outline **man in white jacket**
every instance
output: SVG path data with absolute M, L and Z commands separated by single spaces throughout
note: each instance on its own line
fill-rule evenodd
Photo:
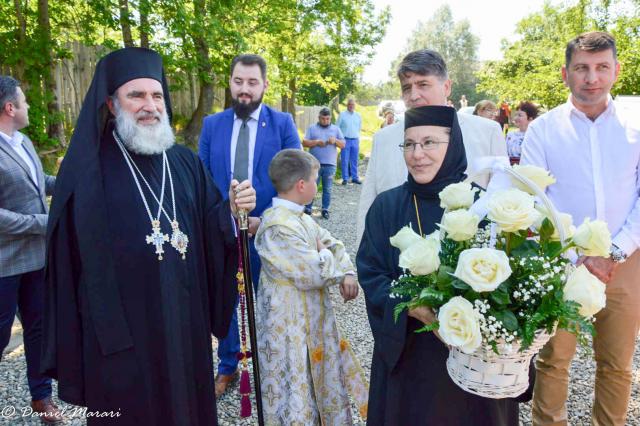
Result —
M 402 120 L 382 129 L 374 135 L 372 150 L 359 202 L 357 221 L 357 230 L 358 246 L 364 230 L 365 217 L 376 196 L 382 192 L 400 185 L 406 181 L 408 172 L 399 145 L 403 143 L 404 133 L 404 124 Z M 447 67 L 441 55 L 435 51 L 424 49 L 409 53 L 403 59 L 398 68 L 397 74 L 400 81 L 403 100 L 407 108 L 413 108 L 430 105 L 447 105 L 447 99 L 451 93 L 451 81 L 448 76 Z M 498 123 L 488 119 L 468 114 L 458 113 L 458 120 L 462 131 L 468 166 L 470 169 L 475 159 L 486 156 L 502 156 L 507 158 L 506 143 Z M 485 188 L 488 181 L 488 175 L 478 176 L 474 181 Z

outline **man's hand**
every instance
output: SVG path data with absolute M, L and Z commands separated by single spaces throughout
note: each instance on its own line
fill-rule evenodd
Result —
M 237 218 L 237 213 L 238 209 L 243 209 L 250 212 L 256 207 L 256 191 L 251 185 L 251 181 L 246 180 L 241 183 L 234 179 L 230 183 L 229 194 L 230 206 L 233 216 Z
M 408 316 L 415 318 L 422 322 L 426 325 L 429 325 L 437 321 L 437 318 L 431 308 L 424 306 L 413 308 L 408 310 Z M 448 346 L 441 337 L 438 331 L 434 330 L 436 337 Z
M 252 237 L 256 234 L 260 224 L 261 224 L 261 219 L 258 217 L 250 217 L 252 216 L 248 217 L 248 237 Z
M 612 258 L 607 258 L 595 256 L 583 256 L 578 259 L 577 266 L 584 264 L 589 271 L 601 281 L 606 284 L 610 282 L 618 265 Z
M 324 141 L 320 140 L 316 140 L 316 145 L 322 147 L 323 147 L 327 144 Z
M 359 291 L 359 287 L 356 280 L 354 276 L 350 274 L 344 276 L 344 278 L 340 286 L 340 293 L 343 298 L 344 302 L 354 299 L 357 297 Z
M 327 141 L 328 144 L 333 144 L 335 145 L 336 140 L 332 135 Z

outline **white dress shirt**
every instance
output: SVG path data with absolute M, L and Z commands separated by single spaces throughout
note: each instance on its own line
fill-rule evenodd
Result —
M 262 105 L 261 103 L 256 110 L 251 113 L 247 122 L 247 126 L 249 127 L 249 151 L 248 166 L 249 164 L 248 177 L 249 181 L 252 181 L 253 169 L 253 164 L 258 124 Z M 231 140 L 230 157 L 230 163 L 232 170 L 235 163 L 235 156 L 238 136 L 242 123 L 242 119 L 240 118 L 234 113 L 234 120 Z
M 366 215 L 371 205 L 378 194 L 402 184 L 407 180 L 408 173 L 402 149 L 398 146 L 404 142 L 404 124 L 402 120 L 385 127 L 374 135 L 371 155 L 369 161 L 359 202 L 357 220 L 357 242 L 358 246 L 364 230 Z M 462 134 L 468 165 L 469 167 L 475 159 L 487 156 L 498 156 L 507 158 L 507 152 L 505 139 L 498 123 L 492 120 L 464 113 L 457 113 L 458 119 Z M 489 175 L 480 175 L 473 180 L 481 186 L 485 188 L 489 178 Z
M 11 147 L 25 163 L 28 167 L 30 171 L 32 180 L 38 188 L 38 181 L 36 167 L 34 161 L 31 156 L 27 151 L 25 146 L 23 145 L 24 135 L 18 131 L 14 132 L 14 136 L 12 137 L 0 131 L 0 138 L 10 145 Z
M 593 121 L 575 107 L 570 99 L 566 103 L 557 107 L 533 121 L 526 132 L 522 150 L 521 164 L 531 164 L 548 169 L 558 182 L 547 187 L 547 194 L 559 211 L 571 214 L 577 227 L 586 218 L 607 221 L 615 245 L 630 256 L 640 245 L 640 212 L 638 168 L 640 164 L 640 125 L 638 112 L 618 105 L 610 99 L 606 110 Z

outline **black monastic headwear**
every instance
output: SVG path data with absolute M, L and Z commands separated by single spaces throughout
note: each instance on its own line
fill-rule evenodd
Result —
M 463 142 L 462 134 L 455 109 L 447 106 L 424 106 L 407 110 L 404 117 L 405 129 L 418 126 L 437 126 L 450 128 L 450 139 L 443 163 L 432 181 L 426 184 L 420 184 L 415 181 L 410 173 L 406 184 L 409 191 L 420 198 L 431 199 L 437 198 L 439 193 L 450 184 L 460 182 L 466 178 L 465 173 L 467 167 L 466 154 Z
M 92 82 L 84 100 L 69 147 L 57 176 L 48 223 L 47 238 L 47 258 L 50 263 L 56 254 L 50 252 L 51 242 L 55 237 L 59 223 L 72 217 L 76 227 L 79 249 L 84 270 L 105 272 L 83 277 L 96 334 L 103 356 L 131 347 L 133 343 L 122 305 L 115 273 L 115 265 L 107 222 L 107 216 L 99 153 L 110 116 L 105 100 L 125 83 L 138 78 L 150 78 L 158 80 L 162 84 L 167 113 L 171 119 L 171 105 L 168 86 L 164 73 L 161 56 L 155 51 L 142 48 L 126 48 L 109 53 L 98 62 Z M 55 279 L 48 274 L 47 280 Z

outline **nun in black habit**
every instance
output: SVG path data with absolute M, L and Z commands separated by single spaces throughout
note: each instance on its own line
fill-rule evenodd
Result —
M 168 124 L 171 107 L 161 56 L 149 49 L 127 48 L 110 53 L 99 62 L 58 177 L 48 225 L 48 240 L 43 355 L 43 372 L 59 381 L 59 398 L 67 402 L 88 407 L 87 424 L 148 425 L 217 425 L 213 378 L 212 333 L 222 338 L 227 332 L 236 297 L 237 250 L 229 201 L 225 203 L 196 154 L 177 144 L 158 153 L 139 154 L 125 143 L 119 146 L 115 138 L 119 131 L 106 101 L 120 88 L 124 93 L 116 94 L 124 108 L 132 102 L 156 103 L 156 112 L 166 111 Z M 177 220 L 179 228 L 189 239 L 185 255 L 164 238 L 162 260 L 158 255 L 153 241 L 147 241 L 152 229 L 151 219 L 159 220 L 159 232 L 167 236 L 176 234 L 171 222 Z M 250 209 L 255 205 L 255 193 L 247 181 L 235 188 L 244 188 L 231 202 Z M 131 115 L 139 122 L 141 108 Z M 159 202 L 155 197 L 161 200 L 165 213 L 159 211 Z
M 448 349 L 433 332 L 417 333 L 413 332 L 424 325 L 418 318 L 428 320 L 423 308 L 408 315 L 406 311 L 395 322 L 393 316 L 394 307 L 398 299 L 389 299 L 390 283 L 402 273 L 398 265 L 400 250 L 390 245 L 389 239 L 405 226 L 410 224 L 415 232 L 425 235 L 434 232 L 443 214 L 438 195 L 447 185 L 463 181 L 467 164 L 461 132 L 454 108 L 440 106 L 427 106 L 408 110 L 405 114 L 405 140 L 401 147 L 409 171 L 408 182 L 378 195 L 367 214 L 364 233 L 356 258 L 359 281 L 364 291 L 368 315 L 374 338 L 374 350 L 372 362 L 368 421 L 368 425 L 426 425 L 467 426 L 480 425 L 493 426 L 518 424 L 518 404 L 512 399 L 486 399 L 463 391 L 449 378 L 446 368 Z

